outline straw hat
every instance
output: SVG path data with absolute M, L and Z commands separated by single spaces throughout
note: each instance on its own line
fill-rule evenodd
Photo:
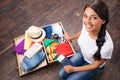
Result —
M 46 35 L 44 30 L 42 28 L 35 26 L 30 26 L 26 32 L 27 32 L 27 37 L 34 42 L 38 42 L 42 41 L 45 37 L 45 35 Z

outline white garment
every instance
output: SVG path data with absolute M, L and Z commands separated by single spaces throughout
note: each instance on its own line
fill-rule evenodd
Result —
M 85 60 L 86 61 L 91 64 L 94 62 L 93 56 L 96 52 L 98 49 L 97 45 L 96 44 L 96 40 L 95 40 L 91 38 L 86 30 L 85 26 L 83 24 L 83 27 L 79 38 L 78 39 L 78 43 L 80 47 L 82 53 Z M 105 39 L 106 40 L 101 49 L 101 58 L 110 59 L 112 55 L 113 49 L 113 43 L 111 38 L 108 32 L 106 30 L 106 34 Z M 101 66 L 105 65 L 106 62 L 105 62 L 99 67 L 103 67 Z
M 56 23 L 52 24 L 52 33 L 58 34 L 60 36 L 58 37 L 63 37 L 63 32 L 62 28 L 59 23 Z

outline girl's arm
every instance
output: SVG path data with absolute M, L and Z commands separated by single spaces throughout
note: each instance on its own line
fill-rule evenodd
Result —
M 102 59 L 100 60 L 95 60 L 94 63 L 88 65 L 75 67 L 76 66 L 72 66 L 70 65 L 64 66 L 65 71 L 68 73 L 75 72 L 84 71 L 93 70 L 99 68 L 99 66 L 105 62 L 106 60 L 107 59 Z
M 64 37 L 66 40 L 70 40 L 77 39 L 80 35 L 81 31 L 78 32 L 72 36 L 69 36 L 67 32 L 64 32 Z

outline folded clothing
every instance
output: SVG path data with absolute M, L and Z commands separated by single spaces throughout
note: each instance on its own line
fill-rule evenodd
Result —
M 45 46 L 45 47 L 52 46 L 57 46 L 58 44 L 58 40 L 54 39 L 55 40 L 49 39 L 43 41 Z
M 58 55 L 63 54 L 64 56 L 68 56 L 74 53 L 73 52 L 73 51 L 69 43 L 67 42 L 60 44 L 56 47 L 56 52 Z
M 55 34 L 59 35 L 59 37 L 63 37 L 63 33 L 64 31 L 60 25 L 59 23 L 54 23 L 56 24 L 52 24 L 52 33 L 56 33 Z
M 24 39 L 14 47 L 14 51 L 18 53 L 19 54 L 20 54 L 24 55 L 25 50 L 24 49 Z
M 28 31 L 25 31 L 25 38 L 24 45 L 24 49 L 27 50 L 29 49 L 32 42 L 33 41 L 29 39 L 28 35 Z
M 36 54 L 31 58 L 25 57 L 21 63 L 22 69 L 22 71 L 26 72 L 31 70 L 32 69 L 33 69 L 39 65 L 44 59 L 46 55 L 47 54 L 43 52 L 39 52 Z
M 50 38 L 52 35 L 52 26 L 47 26 L 43 28 L 45 30 L 46 34 L 45 38 Z

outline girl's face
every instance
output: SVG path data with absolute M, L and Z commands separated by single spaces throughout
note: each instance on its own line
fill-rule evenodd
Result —
M 99 32 L 101 25 L 104 24 L 105 21 L 102 20 L 92 8 L 88 7 L 87 7 L 84 12 L 83 17 L 83 22 L 85 26 L 87 31 L 90 32 Z

